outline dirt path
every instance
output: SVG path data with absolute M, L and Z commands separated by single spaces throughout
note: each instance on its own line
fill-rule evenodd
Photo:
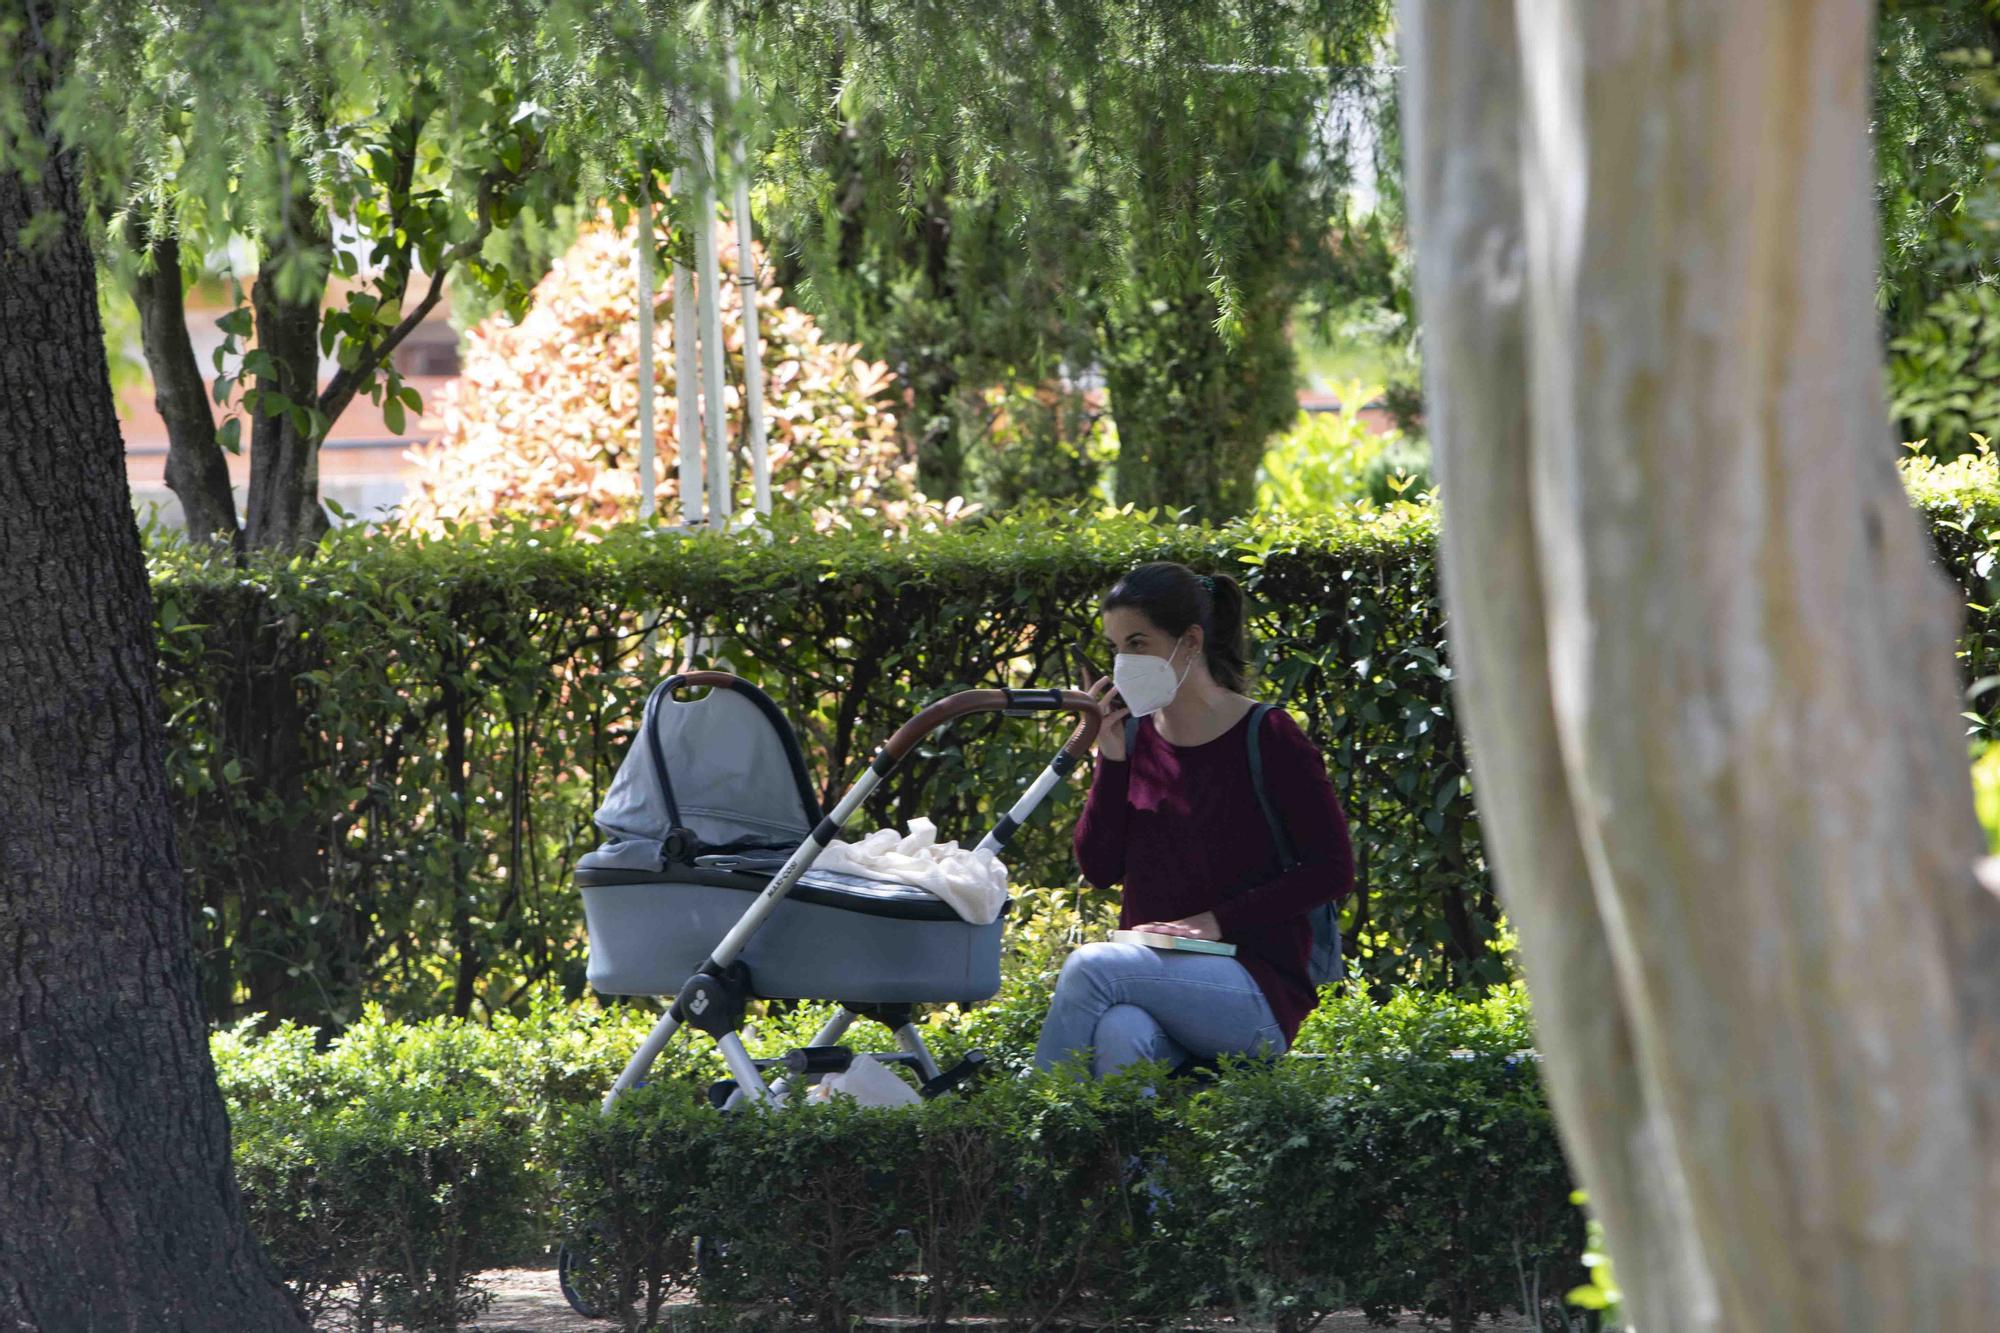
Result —
M 489 1271 L 481 1279 L 496 1298 L 488 1313 L 470 1327 L 478 1333 L 604 1333 L 615 1326 L 609 1322 L 588 1320 L 576 1315 L 561 1297 L 553 1269 L 514 1269 Z M 1374 1327 L 1358 1312 L 1334 1314 L 1318 1326 L 1317 1333 L 1371 1333 Z M 1187 1324 L 1185 1329 L 1233 1333 L 1258 1333 L 1269 1326 L 1229 1319 Z M 1533 1333 L 1532 1321 L 1516 1317 L 1481 1325 L 1482 1333 Z M 917 1328 L 921 1323 L 913 1319 L 884 1318 L 869 1321 L 869 1327 L 884 1329 Z M 967 1330 L 993 1330 L 998 1323 L 970 1321 L 961 1326 Z M 1399 1326 L 1404 1329 L 1423 1328 L 1424 1324 L 1416 1317 L 1406 1317 Z M 672 1309 L 691 1309 L 685 1305 L 664 1311 L 663 1328 L 673 1329 Z

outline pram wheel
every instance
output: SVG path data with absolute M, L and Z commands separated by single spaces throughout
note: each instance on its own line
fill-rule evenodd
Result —
M 569 1243 L 565 1242 L 559 1247 L 557 1258 L 557 1270 L 560 1292 L 573 1311 L 585 1318 L 594 1319 L 603 1318 L 604 1314 L 583 1295 L 576 1284 L 578 1275 L 584 1266 L 580 1256 L 573 1250 Z

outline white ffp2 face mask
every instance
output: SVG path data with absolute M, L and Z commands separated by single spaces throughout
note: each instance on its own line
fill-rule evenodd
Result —
M 1144 717 L 1157 712 L 1170 704 L 1193 665 L 1192 655 L 1177 677 L 1172 666 L 1173 652 L 1166 658 L 1145 654 L 1118 653 L 1114 660 L 1113 679 L 1120 698 L 1135 717 Z M 1177 643 L 1173 653 L 1180 651 Z

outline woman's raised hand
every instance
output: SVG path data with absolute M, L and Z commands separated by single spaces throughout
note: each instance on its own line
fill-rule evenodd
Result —
M 1102 719 L 1097 737 L 1096 750 L 1101 757 L 1112 762 L 1121 762 L 1126 759 L 1125 734 L 1125 722 L 1130 712 L 1116 696 L 1116 690 L 1111 677 L 1101 677 L 1084 691 L 1096 699 Z

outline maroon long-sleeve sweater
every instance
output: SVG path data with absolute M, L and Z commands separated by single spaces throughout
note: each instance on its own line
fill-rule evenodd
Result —
M 1094 781 L 1075 832 L 1075 854 L 1085 878 L 1100 888 L 1123 883 L 1120 929 L 1214 911 L 1223 936 L 1262 990 L 1289 1044 L 1318 997 L 1306 974 L 1312 934 L 1305 913 L 1316 904 L 1343 898 L 1353 886 L 1353 862 L 1346 820 L 1318 750 L 1285 712 L 1275 708 L 1264 715 L 1260 740 L 1267 793 L 1293 844 L 1298 863 L 1290 872 L 1279 872 L 1277 853 L 1251 783 L 1247 743 L 1249 713 L 1226 733 L 1203 745 L 1179 746 L 1162 739 L 1148 718 L 1140 723 L 1132 754 L 1124 762 L 1098 757 Z

